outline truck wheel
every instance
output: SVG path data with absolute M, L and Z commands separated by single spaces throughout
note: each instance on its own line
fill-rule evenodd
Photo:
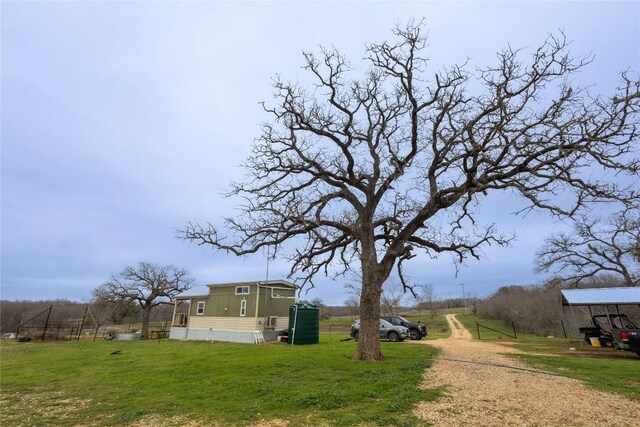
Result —
M 353 335 L 353 337 L 357 342 L 359 339 L 359 331 L 355 331 Z
M 409 332 L 409 336 L 411 340 L 418 340 L 422 339 L 422 337 L 418 330 L 414 329 L 411 329 Z
M 398 333 L 394 331 L 390 331 L 392 332 L 389 332 L 388 337 L 389 341 L 394 342 L 398 342 L 400 339 L 400 337 Z

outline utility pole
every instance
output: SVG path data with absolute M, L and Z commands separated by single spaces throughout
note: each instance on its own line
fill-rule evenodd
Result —
M 464 287 L 464 283 L 460 283 L 461 288 L 462 287 L 464 303 L 465 312 L 466 312 L 467 306 L 467 302 L 466 295 Z

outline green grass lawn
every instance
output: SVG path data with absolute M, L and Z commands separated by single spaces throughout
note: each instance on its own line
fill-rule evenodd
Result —
M 506 354 L 504 355 L 523 361 L 533 368 L 556 373 L 568 377 L 580 380 L 590 386 L 605 391 L 620 394 L 640 402 L 640 357 L 631 352 L 615 351 L 609 348 L 593 348 L 580 339 L 552 338 L 517 332 L 517 339 L 507 338 L 507 333 L 512 334 L 511 326 L 498 321 L 484 319 L 474 315 L 468 314 L 456 316 L 477 340 L 476 327 L 476 322 L 505 333 L 495 333 L 481 329 L 481 340 L 486 341 L 500 341 L 531 354 Z
M 296 346 L 273 343 L 259 345 L 163 340 L 123 342 L 3 342 L 0 349 L 1 425 L 18 426 L 128 425 L 144 421 L 148 425 L 184 425 L 192 420 L 207 425 L 254 425 L 262 420 L 289 420 L 292 425 L 399 425 L 418 425 L 412 414 L 415 402 L 436 399 L 439 390 L 419 390 L 423 372 L 437 352 L 431 347 L 382 342 L 385 360 L 381 362 L 356 362 L 351 359 L 356 347 L 355 341 L 341 341 L 339 336 L 322 334 L 320 345 Z
M 484 340 L 511 340 L 510 335 L 513 335 L 514 332 L 511 324 L 496 320 L 485 319 L 473 314 L 457 314 L 456 317 L 471 333 L 474 339 L 478 339 L 477 331 L 478 331 L 477 323 L 478 323 L 486 327 L 480 327 L 480 337 Z M 530 334 L 527 334 L 516 330 L 516 335 L 518 340 L 526 340 L 531 338 L 538 339 L 541 337 Z M 488 328 L 494 329 L 494 331 L 487 329 Z

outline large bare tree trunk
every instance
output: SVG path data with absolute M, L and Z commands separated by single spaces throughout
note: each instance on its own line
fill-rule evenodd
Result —
M 143 306 L 143 315 L 141 331 L 141 338 L 144 339 L 148 338 L 149 334 L 150 313 L 152 308 L 151 304 L 147 304 Z
M 377 274 L 377 269 L 375 264 L 372 265 L 363 260 L 362 265 L 362 284 L 360 306 L 360 327 L 358 347 L 353 359 L 358 360 L 381 360 L 383 357 L 380 346 L 380 306 L 382 282 L 381 277 Z

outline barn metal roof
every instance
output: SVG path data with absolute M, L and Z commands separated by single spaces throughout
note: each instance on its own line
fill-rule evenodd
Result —
M 640 304 L 640 287 L 617 287 L 615 288 L 600 288 L 578 289 L 566 289 L 561 291 L 563 297 L 562 300 L 563 305 L 579 306 L 594 305 L 631 305 Z

